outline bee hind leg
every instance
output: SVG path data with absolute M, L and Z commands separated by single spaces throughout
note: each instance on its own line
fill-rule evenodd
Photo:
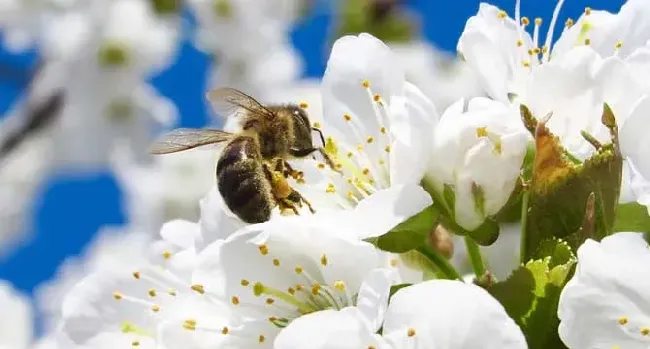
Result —
M 299 215 L 298 209 L 297 209 L 295 204 L 292 200 L 288 198 L 283 198 L 285 199 L 277 199 L 277 200 L 281 213 L 283 213 L 288 210 L 291 210 L 295 215 Z
M 288 199 L 302 207 L 302 203 L 304 203 L 308 208 L 313 215 L 315 212 L 310 202 L 296 190 L 293 190 L 291 194 L 288 197 Z

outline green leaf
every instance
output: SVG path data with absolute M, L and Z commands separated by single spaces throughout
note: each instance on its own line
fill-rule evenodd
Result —
M 576 259 L 567 242 L 555 239 L 542 242 L 538 253 L 546 255 L 542 259 L 531 260 L 514 271 L 508 279 L 494 284 L 487 289 L 504 307 L 507 312 L 521 328 L 531 349 L 556 348 L 565 348 L 558 337 L 557 330 L 559 323 L 557 316 L 557 306 L 562 289 L 570 277 L 575 265 Z
M 403 284 L 399 284 L 391 286 L 389 296 L 389 298 L 392 298 L 395 293 L 401 289 L 412 285 L 411 283 L 401 283 Z
M 635 202 L 635 203 L 620 204 L 617 210 L 617 214 L 614 227 L 614 231 L 619 232 L 623 231 L 638 232 L 650 233 L 650 217 L 648 214 L 648 208 Z
M 536 149 L 525 220 L 525 235 L 522 247 L 522 261 L 540 258 L 537 252 L 541 243 L 546 240 L 557 238 L 565 239 L 574 251 L 586 236 L 598 240 L 613 233 L 622 175 L 622 158 L 616 142 L 616 129 L 612 128 L 612 144 L 599 145 L 594 155 L 583 163 L 576 164 L 556 138 L 546 127 L 543 121 L 536 125 L 535 134 Z M 603 110 L 603 116 L 608 115 L 611 111 L 606 104 Z M 590 217 L 589 226 L 585 225 L 585 215 Z
M 438 223 L 439 213 L 435 207 L 431 205 L 419 213 L 398 225 L 387 233 L 379 237 L 366 240 L 373 243 L 381 250 L 396 253 L 404 253 L 419 247 L 425 242 L 429 234 L 434 230 Z
M 419 30 L 416 19 L 412 14 L 405 11 L 402 7 L 398 6 L 396 1 L 387 4 L 374 0 L 347 0 L 345 1 L 340 1 L 341 6 L 338 10 L 338 18 L 335 29 L 335 38 L 350 34 L 369 33 L 385 42 L 405 42 L 410 41 L 415 38 L 416 34 Z M 383 9 L 379 6 L 385 6 Z

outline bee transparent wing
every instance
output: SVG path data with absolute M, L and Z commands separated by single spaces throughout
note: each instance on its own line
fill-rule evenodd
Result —
M 211 129 L 196 129 L 180 128 L 163 135 L 150 146 L 149 151 L 152 154 L 165 154 L 178 152 L 204 146 L 212 144 L 224 142 L 230 140 L 234 135 L 231 133 L 219 130 Z
M 275 114 L 252 97 L 239 90 L 232 88 L 217 88 L 207 93 L 206 97 L 210 102 L 215 112 L 225 118 L 241 116 L 248 114 L 257 117 L 273 118 Z

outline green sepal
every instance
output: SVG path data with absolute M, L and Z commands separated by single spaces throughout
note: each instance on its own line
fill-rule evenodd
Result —
M 558 139 L 546 128 L 545 121 L 537 124 L 535 130 L 536 150 L 532 176 L 528 193 L 527 215 L 523 220 L 526 234 L 522 246 L 522 261 L 543 257 L 535 253 L 542 241 L 554 238 L 564 238 L 575 251 L 586 236 L 598 240 L 613 233 L 622 175 L 622 157 L 618 148 L 616 127 L 611 128 L 612 143 L 600 145 L 593 156 L 582 163 L 576 164 L 561 145 Z M 585 214 L 593 214 L 593 225 L 588 232 L 583 229 Z M 612 112 L 605 103 L 603 110 L 604 115 Z M 525 123 L 531 123 L 522 113 Z M 588 209 L 590 201 L 594 206 Z
M 162 15 L 172 14 L 179 13 L 182 7 L 181 0 L 152 0 L 153 9 L 157 14 Z
M 431 205 L 412 217 L 401 223 L 392 229 L 387 233 L 378 237 L 366 239 L 366 241 L 372 243 L 380 249 L 384 251 L 395 253 L 404 253 L 410 251 L 419 247 L 425 243 L 430 233 L 434 230 L 437 225 L 440 214 L 435 207 Z
M 617 214 L 614 226 L 614 231 L 619 232 L 627 231 L 628 232 L 637 232 L 650 233 L 650 215 L 648 215 L 648 208 L 635 202 L 631 203 L 620 204 L 617 210 Z

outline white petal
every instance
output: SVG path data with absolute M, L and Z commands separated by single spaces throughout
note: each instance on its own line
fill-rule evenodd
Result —
M 611 347 L 615 345 L 632 348 L 647 348 L 647 338 L 640 333 L 642 328 L 647 328 L 650 320 L 650 310 L 647 306 L 650 302 L 650 297 L 647 292 L 650 287 L 650 272 L 646 267 L 650 261 L 650 250 L 641 233 L 618 233 L 603 239 L 600 243 L 589 239 L 578 249 L 578 264 L 575 274 L 562 291 L 558 308 L 558 315 L 561 321 L 559 329 L 560 338 L 570 347 L 580 348 L 597 347 Z
M 274 349 L 352 349 L 373 347 L 379 349 L 386 349 L 391 347 L 378 336 L 372 330 L 366 327 L 364 322 L 356 316 L 355 311 L 345 311 L 326 310 L 303 316 L 295 320 L 276 337 Z
M 621 127 L 619 135 L 621 150 L 624 156 L 628 157 L 642 176 L 650 179 L 650 162 L 647 155 L 650 150 L 650 140 L 643 130 L 648 128 L 648 116 L 650 112 L 650 98 L 645 97 L 635 106 L 634 110 L 630 116 Z
M 163 239 L 182 249 L 190 248 L 195 246 L 196 242 L 200 237 L 199 227 L 196 223 L 183 220 L 173 220 L 168 222 L 167 222 L 162 226 L 160 234 Z
M 24 295 L 20 294 L 7 282 L 0 280 L 0 308 L 9 315 L 0 320 L 0 347 L 22 349 L 26 349 L 32 341 L 33 316 L 31 306 L 28 299 Z
M 397 276 L 395 272 L 389 269 L 375 269 L 366 278 L 361 286 L 358 294 L 356 307 L 364 320 L 367 321 L 367 327 L 375 333 L 380 328 L 384 320 L 384 315 L 387 308 L 390 293 L 390 289 L 392 285 L 396 284 Z
M 204 198 L 200 200 L 201 219 L 200 217 L 201 234 L 203 241 L 201 245 L 203 247 L 219 239 L 223 239 L 234 233 L 239 229 L 245 226 L 245 223 L 230 211 L 225 204 L 216 186 L 208 192 Z
M 437 348 L 441 349 L 484 348 L 527 348 L 525 339 L 520 329 L 506 313 L 502 306 L 483 289 L 475 285 L 446 280 L 434 280 L 401 289 L 393 295 L 386 314 L 383 331 L 384 336 L 396 348 Z

